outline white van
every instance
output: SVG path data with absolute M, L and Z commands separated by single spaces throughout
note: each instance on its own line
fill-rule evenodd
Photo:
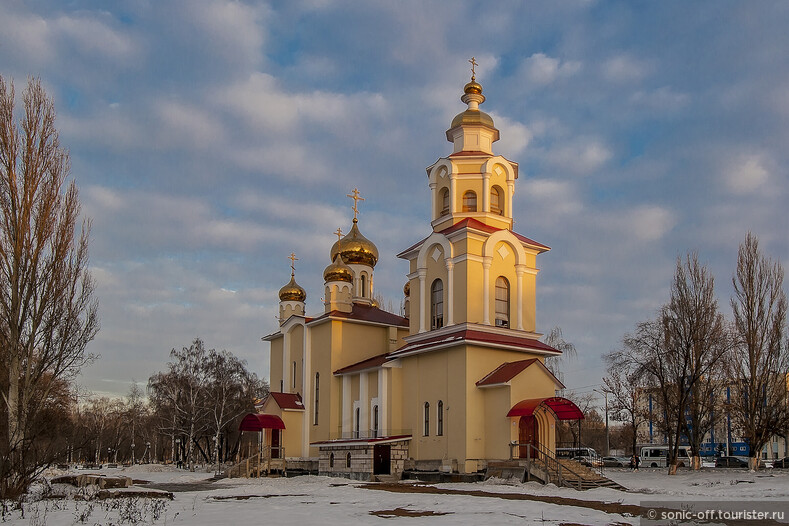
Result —
M 669 449 L 668 445 L 651 445 L 641 447 L 640 462 L 641 467 L 667 467 L 667 461 Z M 678 451 L 679 468 L 691 465 L 689 460 L 690 451 L 690 447 L 680 445 Z
M 557 458 L 561 459 L 563 458 L 574 459 L 591 466 L 596 466 L 600 464 L 600 460 L 598 454 L 593 448 L 585 447 L 579 447 L 575 448 L 556 448 L 556 454 Z

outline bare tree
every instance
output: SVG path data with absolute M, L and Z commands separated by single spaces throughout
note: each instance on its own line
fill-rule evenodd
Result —
M 77 189 L 73 181 L 67 185 L 69 166 L 68 154 L 60 145 L 55 123 L 55 108 L 37 79 L 30 79 L 22 97 L 24 112 L 17 125 L 14 113 L 14 89 L 0 77 L 0 351 L 5 365 L 2 386 L 3 411 L 7 419 L 7 427 L 0 443 L 0 497 L 15 497 L 25 490 L 34 476 L 51 459 L 34 457 L 36 435 L 40 430 L 33 427 L 37 414 L 43 409 L 52 389 L 62 380 L 70 380 L 92 356 L 84 351 L 98 330 L 97 303 L 94 298 L 94 284 L 88 269 L 88 243 L 90 223 L 84 220 L 78 232 L 80 209 Z
M 684 436 L 688 438 L 696 466 L 700 466 L 699 449 L 705 433 L 711 428 L 719 412 L 710 410 L 713 399 L 712 389 L 721 382 L 720 371 L 730 344 L 714 295 L 714 281 L 706 266 L 700 264 L 695 254 L 689 254 L 684 261 L 678 257 L 669 303 L 662 307 L 656 320 L 639 323 L 634 333 L 625 336 L 622 349 L 612 355 L 611 360 L 616 366 L 630 369 L 635 378 L 641 378 L 645 389 L 656 394 L 659 402 L 658 425 L 669 443 L 669 474 L 675 474 L 679 461 L 678 456 L 680 440 Z
M 577 352 L 574 344 L 568 342 L 564 339 L 561 327 L 555 325 L 544 338 L 544 343 L 562 352 L 562 356 L 550 356 L 545 358 L 545 365 L 549 370 L 560 382 L 564 383 L 564 373 L 563 368 L 572 361 L 577 359 Z
M 736 334 L 736 341 L 729 371 L 733 393 L 729 405 L 729 409 L 737 425 L 741 429 L 750 449 L 749 462 L 751 469 L 758 468 L 758 454 L 773 434 L 783 434 L 789 424 L 789 409 L 787 405 L 787 374 L 789 370 L 789 354 L 786 331 L 787 301 L 783 286 L 784 271 L 781 265 L 760 253 L 757 237 L 749 232 L 739 248 L 736 272 L 733 277 L 734 296 L 731 300 Z
M 625 423 L 632 441 L 630 445 L 634 454 L 636 453 L 639 427 L 647 420 L 647 415 L 643 408 L 642 398 L 644 391 L 644 384 L 632 364 L 624 363 L 620 364 L 615 361 L 615 354 L 611 353 L 605 357 L 608 364 L 608 376 L 602 380 L 610 397 L 610 403 L 609 407 L 614 419 Z

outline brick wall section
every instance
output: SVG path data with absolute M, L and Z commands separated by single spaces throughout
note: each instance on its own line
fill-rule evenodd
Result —
M 327 444 L 320 446 L 319 463 L 318 469 L 319 475 L 345 477 L 357 480 L 364 480 L 368 481 L 373 479 L 373 460 L 374 448 L 373 444 L 355 445 L 341 444 L 333 445 Z M 390 462 L 392 474 L 401 473 L 405 466 L 405 462 L 408 458 L 408 440 L 386 444 L 390 446 Z M 350 468 L 347 467 L 347 456 L 350 452 L 351 459 Z M 330 468 L 330 456 L 334 454 L 334 465 Z

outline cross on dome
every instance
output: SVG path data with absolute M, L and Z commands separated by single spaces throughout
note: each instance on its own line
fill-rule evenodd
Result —
M 337 231 L 334 232 L 335 236 L 336 234 L 338 238 L 338 241 L 341 241 L 343 233 L 342 232 L 341 228 L 338 227 Z
M 296 257 L 295 253 L 291 253 L 291 255 L 287 258 L 291 260 L 292 277 L 296 276 L 295 275 L 295 261 L 299 259 Z
M 354 188 L 351 194 L 347 194 L 346 196 L 351 198 L 354 200 L 354 204 L 352 208 L 354 212 L 354 217 L 353 221 L 357 223 L 358 207 L 358 201 L 364 201 L 365 199 L 361 197 L 359 192 L 357 188 Z
M 475 67 L 479 65 L 475 60 L 475 57 L 473 57 L 467 62 L 471 63 L 472 67 L 472 75 L 471 80 L 474 81 L 475 79 Z

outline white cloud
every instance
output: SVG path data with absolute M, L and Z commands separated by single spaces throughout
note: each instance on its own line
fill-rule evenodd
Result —
M 496 151 L 509 158 L 514 158 L 522 153 L 532 140 L 533 135 L 529 128 L 523 124 L 512 120 L 503 116 L 491 113 L 496 126 L 500 131 L 500 139 L 495 146 Z
M 627 230 L 630 230 L 637 239 L 641 241 L 656 241 L 662 238 L 676 225 L 677 221 L 673 213 L 667 209 L 654 205 L 643 205 L 630 210 L 624 217 L 625 223 L 619 226 Z
M 594 138 L 578 138 L 569 143 L 550 149 L 546 154 L 548 162 L 558 169 L 572 174 L 585 175 L 596 171 L 612 158 L 612 153 L 609 148 L 598 139 Z
M 565 214 L 577 214 L 583 210 L 583 205 L 578 195 L 577 188 L 572 182 L 548 179 L 528 179 L 521 183 L 523 186 L 521 192 L 525 194 L 524 198 L 532 202 L 538 207 L 545 207 L 545 212 Z
M 658 111 L 675 111 L 680 109 L 687 105 L 689 98 L 687 94 L 675 92 L 670 86 L 664 86 L 654 90 L 648 91 L 639 91 L 630 96 L 630 101 L 633 105 Z
M 121 61 L 127 60 L 139 51 L 131 37 L 111 27 L 102 21 L 94 17 L 82 16 L 60 16 L 53 22 L 52 27 L 59 37 L 73 43 L 79 52 Z
M 220 119 L 199 107 L 178 102 L 168 101 L 158 101 L 154 107 L 162 126 L 157 128 L 158 144 L 164 147 L 175 145 L 202 149 L 211 145 L 215 146 L 222 143 L 223 129 Z
M 724 175 L 727 188 L 732 192 L 738 194 L 743 194 L 752 193 L 764 188 L 770 177 L 770 173 L 766 166 L 767 162 L 761 155 L 755 154 L 741 156 L 729 166 Z
M 618 83 L 636 82 L 641 80 L 649 74 L 652 68 L 647 62 L 641 61 L 627 54 L 621 54 L 610 58 L 602 64 L 602 70 L 604 77 L 610 81 Z
M 520 77 L 524 79 L 527 83 L 542 86 L 552 83 L 558 79 L 563 78 L 571 77 L 581 69 L 581 63 L 577 61 L 562 61 L 559 59 L 547 56 L 542 53 L 536 53 L 524 60 L 519 67 L 520 71 Z

